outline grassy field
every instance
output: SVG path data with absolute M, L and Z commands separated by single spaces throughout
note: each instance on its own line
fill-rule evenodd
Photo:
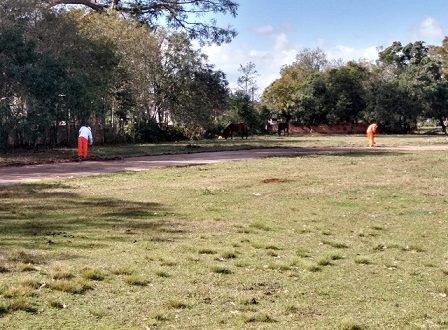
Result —
M 147 328 L 240 329 L 448 329 L 448 240 L 447 201 L 448 191 L 447 154 L 443 152 L 410 153 L 358 154 L 273 158 L 202 166 L 153 170 L 146 172 L 99 176 L 16 186 L 0 187 L 0 329 L 143 329 Z M 345 141 L 342 137 L 333 144 L 365 143 L 364 139 Z M 400 137 L 391 138 L 390 143 L 403 144 Z
M 224 140 L 211 140 L 189 141 L 167 143 L 120 145 L 95 145 L 89 149 L 89 158 L 95 160 L 114 159 L 123 157 L 197 152 L 212 151 L 235 150 L 251 148 L 257 148 L 270 147 L 275 148 L 280 147 L 366 147 L 366 139 L 364 135 L 292 135 L 288 137 L 268 136 L 251 136 L 246 141 L 239 138 Z M 0 153 L 0 166 L 21 165 L 54 162 L 73 161 L 76 157 L 76 148 L 53 148 L 51 149 L 41 149 L 36 152 L 28 150 L 12 150 L 7 153 Z M 439 145 L 448 143 L 448 137 L 443 135 L 378 135 L 377 140 L 379 146 Z

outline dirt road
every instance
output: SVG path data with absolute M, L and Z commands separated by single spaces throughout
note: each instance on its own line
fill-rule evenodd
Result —
M 290 148 L 256 149 L 233 151 L 211 152 L 206 152 L 187 154 L 133 157 L 110 161 L 91 161 L 47 164 L 12 167 L 0 167 L 0 185 L 40 181 L 46 179 L 94 175 L 130 171 L 140 171 L 158 167 L 185 166 L 216 163 L 220 162 L 262 158 L 268 157 L 301 155 L 312 154 L 333 154 L 374 152 L 410 152 L 430 150 L 444 150 L 448 151 L 448 146 L 404 146 L 402 147 L 354 148 L 341 147 L 323 148 Z

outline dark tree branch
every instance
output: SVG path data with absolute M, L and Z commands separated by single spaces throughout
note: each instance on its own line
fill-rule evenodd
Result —
M 47 1 L 50 6 L 63 5 L 67 5 L 71 4 L 78 5 L 83 5 L 92 9 L 96 11 L 104 11 L 108 6 L 109 5 L 95 3 L 97 2 L 93 0 L 49 0 Z
M 237 33 L 229 27 L 225 28 L 216 27 L 215 20 L 211 19 L 207 22 L 201 21 L 201 17 L 207 13 L 221 13 L 236 16 L 238 5 L 234 0 L 130 0 L 126 1 L 118 0 L 46 0 L 51 6 L 69 4 L 83 5 L 96 11 L 101 12 L 108 10 L 121 12 L 125 14 L 129 17 L 145 23 L 154 30 L 161 26 L 168 27 L 175 30 L 186 32 L 190 38 L 197 39 L 204 43 L 212 42 L 217 43 L 229 42 Z

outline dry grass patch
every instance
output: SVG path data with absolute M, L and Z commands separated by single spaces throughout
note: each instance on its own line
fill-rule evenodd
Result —
M 221 266 L 213 266 L 210 268 L 213 273 L 221 274 L 226 275 L 232 274 L 233 273 L 229 268 Z
M 373 263 L 371 259 L 371 258 L 364 256 L 359 256 L 355 258 L 355 262 L 356 264 L 369 265 Z
M 60 266 L 57 266 L 53 268 L 49 273 L 50 278 L 54 280 L 68 280 L 74 278 L 74 277 L 73 273 L 66 269 L 64 269 Z
M 20 251 L 15 251 L 11 252 L 8 258 L 9 261 L 19 263 L 26 264 L 30 264 L 34 265 L 41 264 L 44 262 L 44 257 L 41 255 L 36 253 L 32 253 L 18 250 Z
M 361 330 L 365 329 L 365 327 L 358 323 L 352 320 L 343 320 L 340 324 L 338 328 L 340 330 Z
M 121 267 L 117 268 L 113 268 L 111 271 L 112 274 L 117 275 L 131 275 L 135 273 L 135 270 L 131 268 L 127 267 Z
M 16 265 L 17 270 L 21 272 L 30 272 L 39 271 L 40 269 L 41 268 L 29 263 L 27 264 L 20 263 Z
M 213 249 L 207 248 L 202 248 L 200 249 L 199 249 L 198 253 L 201 254 L 212 255 L 217 254 L 217 251 Z
M 169 308 L 174 309 L 185 309 L 189 307 L 188 304 L 183 301 L 179 300 L 171 300 L 166 303 L 166 304 Z
M 74 279 L 72 280 L 57 280 L 50 282 L 49 287 L 53 290 L 60 291 L 72 294 L 82 294 L 91 289 L 92 289 L 92 287 L 86 280 L 80 279 Z
M 248 315 L 244 314 L 242 317 L 243 322 L 246 323 L 275 323 L 276 321 L 275 319 L 268 314 L 266 313 L 258 313 L 254 314 L 250 314 Z
M 102 281 L 105 277 L 104 273 L 98 269 L 90 268 L 89 267 L 81 269 L 80 273 L 83 278 L 85 279 L 98 281 Z
M 58 300 L 54 298 L 51 298 L 47 300 L 48 305 L 52 308 L 57 309 L 63 309 L 67 307 L 66 304 L 65 304 Z
M 123 278 L 124 282 L 130 285 L 137 286 L 146 286 L 148 285 L 150 281 L 145 277 L 141 275 L 140 275 L 132 274 L 134 275 L 129 275 Z
M 338 241 L 329 240 L 325 240 L 321 242 L 324 243 L 322 244 L 328 245 L 334 248 L 340 249 L 344 249 L 349 247 L 346 243 Z
M 227 259 L 233 259 L 237 258 L 237 256 L 236 252 L 230 251 L 226 251 L 221 254 L 222 258 Z

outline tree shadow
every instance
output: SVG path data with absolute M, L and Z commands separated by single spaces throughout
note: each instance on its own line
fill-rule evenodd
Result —
M 306 151 L 293 154 L 280 155 L 282 154 L 268 156 L 268 158 L 315 158 L 323 156 L 331 156 L 349 158 L 359 158 L 377 156 L 383 156 L 394 157 L 403 156 L 403 152 L 373 151 L 375 150 L 369 151 L 335 151 L 333 152 L 329 149 L 316 150 L 318 149 L 317 147 L 315 152 L 310 152 Z
M 179 239 L 186 231 L 180 222 L 175 219 L 175 214 L 159 203 L 132 201 L 124 199 L 98 197 L 74 192 L 72 187 L 62 184 L 30 184 L 0 187 L 0 254 L 2 249 L 20 248 L 49 250 L 72 247 L 78 249 L 101 248 L 120 242 L 126 242 L 140 240 L 150 240 L 157 237 L 171 241 Z

